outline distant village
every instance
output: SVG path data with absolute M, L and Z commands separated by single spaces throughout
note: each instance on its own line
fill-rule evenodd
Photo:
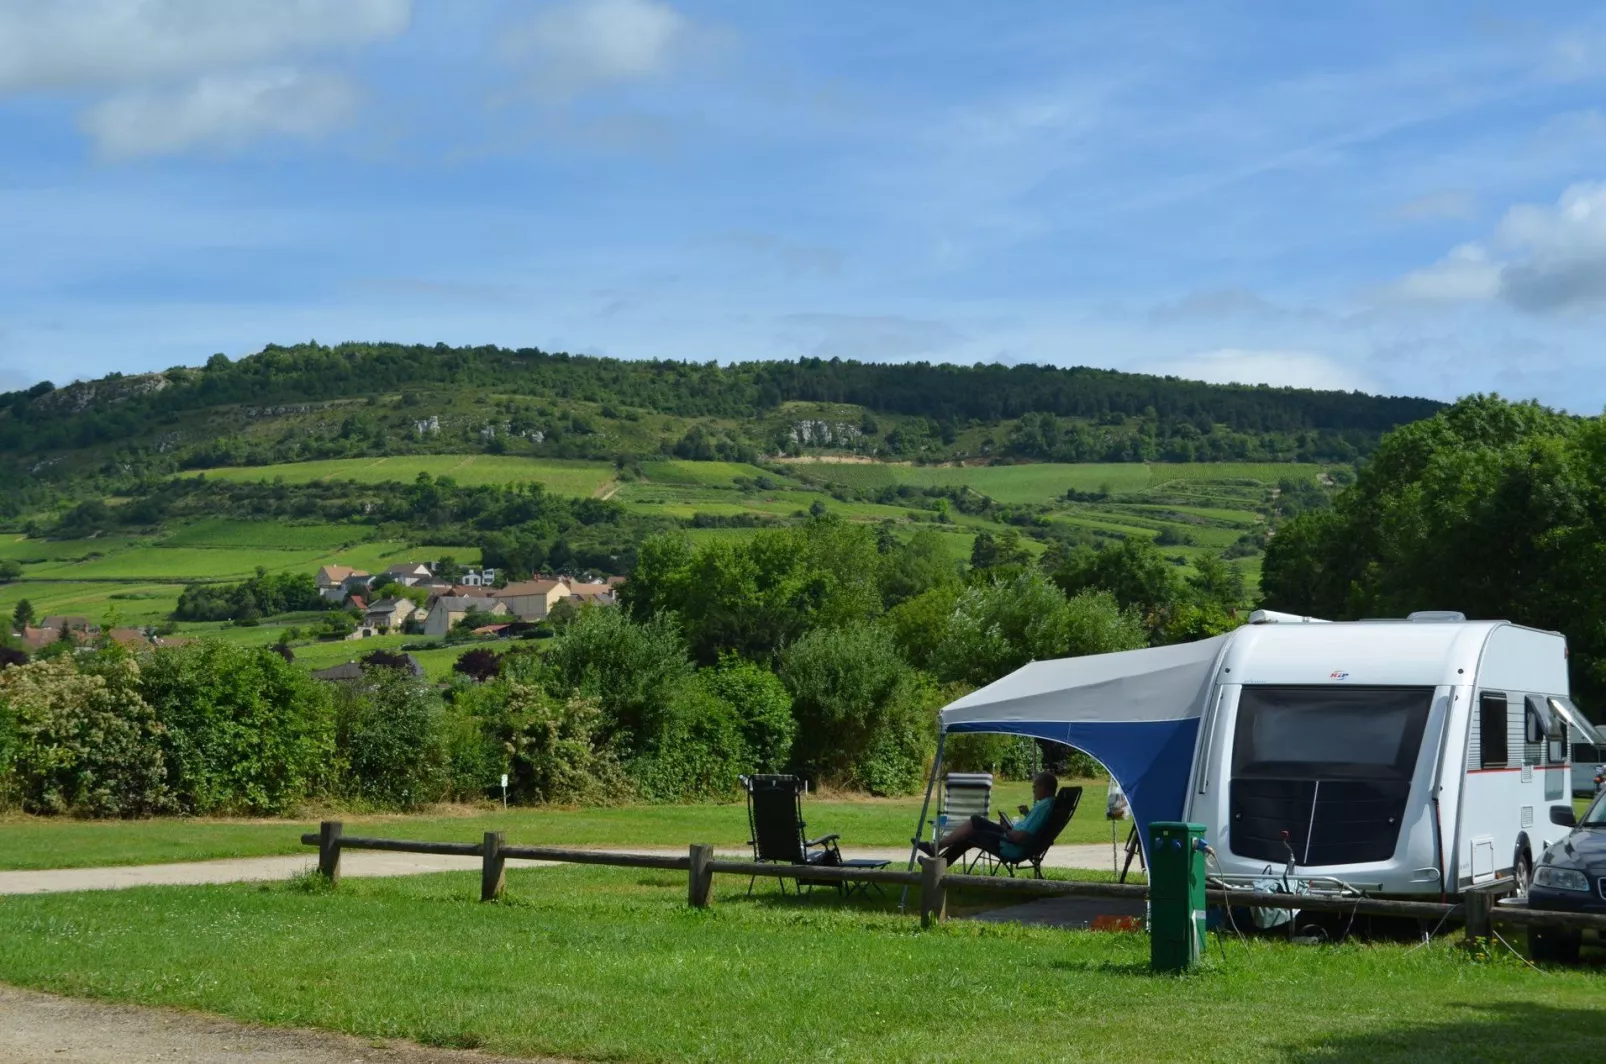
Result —
M 523 633 L 535 625 L 558 623 L 584 605 L 616 606 L 623 575 L 587 580 L 568 575 L 544 576 L 497 586 L 500 577 L 497 569 L 414 562 L 393 565 L 376 574 L 345 566 L 324 565 L 315 576 L 319 597 L 359 618 L 353 630 L 337 638 L 356 640 L 388 635 L 505 637 Z M 49 615 L 17 629 L 19 647 L 29 655 L 65 638 L 78 647 L 104 638 L 135 651 L 184 644 L 193 640 L 155 627 L 104 627 L 83 615 Z
M 612 575 L 594 583 L 564 575 L 536 578 L 498 586 L 499 572 L 490 568 L 462 568 L 449 581 L 438 574 L 439 564 L 417 562 L 392 565 L 377 575 L 337 564 L 322 566 L 316 576 L 318 591 L 324 599 L 362 612 L 361 622 L 347 638 L 354 640 L 395 633 L 443 636 L 464 628 L 478 635 L 500 635 L 507 629 L 558 619 L 563 613 L 586 605 L 615 606 L 618 590 L 626 578 Z

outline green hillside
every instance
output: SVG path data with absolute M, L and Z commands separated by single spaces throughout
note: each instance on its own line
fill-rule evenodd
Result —
M 0 397 L 0 574 L 0 609 L 28 600 L 36 616 L 64 612 L 145 625 L 169 622 L 183 588 L 343 564 L 372 571 L 400 561 L 451 559 L 494 566 L 515 578 L 537 571 L 629 572 L 646 537 L 678 529 L 700 542 L 738 538 L 826 513 L 907 536 L 928 528 L 960 562 L 1000 541 L 1026 556 L 1147 539 L 1181 569 L 1206 556 L 1235 560 L 1255 589 L 1261 549 L 1277 520 L 1321 501 L 1388 428 L 1435 411 L 1434 402 L 1282 389 L 1227 387 L 1096 370 L 1025 366 L 891 366 L 811 360 L 726 366 L 630 362 L 521 350 L 308 344 L 157 374 L 34 388 Z M 243 630 L 213 620 L 179 625 L 237 640 L 270 639 L 310 626 L 307 617 L 268 617 Z

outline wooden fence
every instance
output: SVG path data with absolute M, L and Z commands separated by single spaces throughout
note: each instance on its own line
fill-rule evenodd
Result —
M 352 849 L 476 857 L 482 860 L 481 901 L 495 900 L 505 889 L 505 861 L 515 859 L 679 871 L 688 873 L 688 904 L 704 908 L 712 902 L 712 882 L 715 874 L 801 880 L 812 883 L 875 884 L 921 887 L 921 918 L 924 926 L 946 918 L 946 893 L 956 889 L 984 890 L 1024 897 L 1081 897 L 1143 901 L 1149 896 L 1147 885 L 1117 883 L 1027 879 L 949 873 L 941 857 L 925 859 L 919 871 L 794 865 L 716 859 L 711 844 L 692 844 L 686 857 L 506 844 L 502 832 L 485 832 L 480 843 L 431 842 L 344 835 L 341 821 L 324 821 L 317 834 L 303 834 L 302 843 L 319 847 L 319 870 L 332 884 L 339 881 L 341 851 Z M 1458 903 L 1445 903 L 1211 889 L 1205 892 L 1208 904 L 1332 913 L 1348 916 L 1378 916 L 1464 924 L 1468 940 L 1488 936 L 1493 925 L 1541 926 L 1574 930 L 1593 929 L 1606 933 L 1606 915 L 1558 912 L 1497 903 L 1496 890 L 1469 889 Z

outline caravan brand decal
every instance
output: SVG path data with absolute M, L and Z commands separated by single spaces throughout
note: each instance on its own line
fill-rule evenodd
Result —
M 1341 681 L 1346 679 L 1349 675 L 1348 671 L 1339 670 L 1335 670 L 1330 673 L 1330 680 Z

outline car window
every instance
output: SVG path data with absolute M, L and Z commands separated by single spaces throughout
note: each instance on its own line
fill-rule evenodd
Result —
M 1580 821 L 1581 826 L 1596 827 L 1606 827 L 1606 792 L 1597 796 Z

